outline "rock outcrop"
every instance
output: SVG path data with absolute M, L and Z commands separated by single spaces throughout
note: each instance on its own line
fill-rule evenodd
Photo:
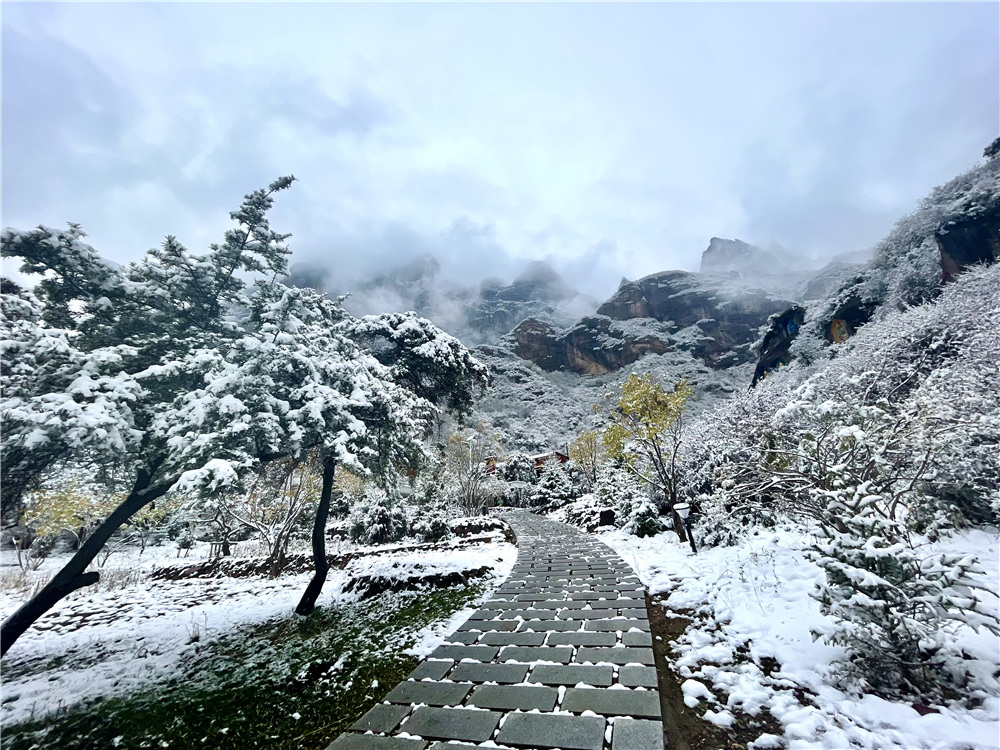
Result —
M 596 315 L 585 317 L 569 329 L 560 329 L 543 321 L 526 319 L 511 332 L 512 347 L 518 355 L 549 371 L 562 370 L 594 375 L 618 370 L 648 353 L 661 354 L 676 350 L 689 352 L 712 367 L 723 368 L 753 360 L 751 347 L 761 325 L 773 314 L 788 308 L 793 303 L 786 299 L 776 298 L 762 290 L 681 271 L 671 271 L 651 275 L 635 281 L 624 281 L 616 293 L 599 308 Z

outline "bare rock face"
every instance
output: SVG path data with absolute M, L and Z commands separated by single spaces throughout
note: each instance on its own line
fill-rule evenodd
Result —
M 570 329 L 560 329 L 536 319 L 525 320 L 511 332 L 512 346 L 517 355 L 549 371 L 566 370 L 582 374 L 598 375 L 620 369 L 649 353 L 662 354 L 672 351 L 688 351 L 711 367 L 722 368 L 750 361 L 754 358 L 750 350 L 760 327 L 773 314 L 788 308 L 792 303 L 751 287 L 727 287 L 724 279 L 711 279 L 683 271 L 671 271 L 652 275 L 636 281 L 624 281 L 616 293 L 599 308 L 596 315 L 585 317 Z
M 700 269 L 701 273 L 721 273 L 725 274 L 745 272 L 749 270 L 758 271 L 764 268 L 772 268 L 778 265 L 779 259 L 772 253 L 763 250 L 738 239 L 731 240 L 715 237 L 710 240 L 709 247 L 703 252 Z

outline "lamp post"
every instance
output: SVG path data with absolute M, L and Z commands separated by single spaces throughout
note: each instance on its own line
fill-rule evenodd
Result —
M 697 549 L 693 537 L 690 520 L 689 518 L 691 509 L 689 503 L 678 503 L 673 505 L 673 509 L 681 519 L 687 532 L 689 542 L 693 553 L 697 554 Z

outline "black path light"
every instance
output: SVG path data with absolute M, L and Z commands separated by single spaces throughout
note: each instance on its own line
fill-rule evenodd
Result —
M 673 509 L 681 519 L 687 532 L 688 539 L 690 543 L 693 553 L 698 553 L 695 544 L 691 527 L 690 516 L 691 506 L 687 503 L 678 503 L 673 505 Z

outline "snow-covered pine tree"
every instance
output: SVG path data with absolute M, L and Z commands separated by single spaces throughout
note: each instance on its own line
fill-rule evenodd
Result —
M 968 679 L 959 650 L 955 644 L 954 629 L 960 624 L 1000 634 L 1000 621 L 982 596 L 981 567 L 973 556 L 946 554 L 922 557 L 909 541 L 904 527 L 875 510 L 879 499 L 860 491 L 840 505 L 846 532 L 824 525 L 825 538 L 815 546 L 815 559 L 825 571 L 827 580 L 816 595 L 824 612 L 833 615 L 836 624 L 831 632 L 824 634 L 829 642 L 847 647 L 849 656 L 842 666 L 862 693 L 870 691 L 886 696 L 941 700 L 944 686 L 963 685 Z
M 379 545 L 399 541 L 407 533 L 407 518 L 399 503 L 380 488 L 370 487 L 365 496 L 351 511 L 349 517 L 349 533 L 353 542 L 366 545 Z
M 574 490 L 571 478 L 562 463 L 557 458 L 551 458 L 545 462 L 532 497 L 532 502 L 536 505 L 544 505 L 559 501 L 567 501 L 572 499 L 574 495 Z
M 5 455 L 15 456 L 29 482 L 60 460 L 121 458 L 128 494 L 52 581 L 2 624 L 2 649 L 4 654 L 23 631 L 67 593 L 98 580 L 85 570 L 112 534 L 140 509 L 173 489 L 206 495 L 239 485 L 243 474 L 263 462 L 315 453 L 324 477 L 313 530 L 313 550 L 317 569 L 296 611 L 311 612 L 326 577 L 325 528 L 337 463 L 365 475 L 418 461 L 434 404 L 411 390 L 404 374 L 394 373 L 351 339 L 354 322 L 338 303 L 314 291 L 285 286 L 276 280 L 287 273 L 286 236 L 272 232 L 265 217 L 274 193 L 290 186 L 293 178 L 281 178 L 265 190 L 254 191 L 231 217 L 238 223 L 206 256 L 194 256 L 171 238 L 141 262 L 118 270 L 103 264 L 74 230 L 58 235 L 44 228 L 30 232 L 4 231 L 3 255 L 22 258 L 23 269 L 74 285 L 65 291 L 55 283 L 43 288 L 46 304 L 25 311 L 32 302 L 17 290 L 5 295 L 4 310 L 16 308 L 30 324 L 21 339 L 68 340 L 60 378 L 31 378 L 27 361 L 17 368 L 16 399 L 3 404 L 21 427 L 3 434 Z M 415 357 L 435 366 L 419 382 L 441 402 L 460 411 L 485 372 L 461 345 L 434 346 L 447 335 L 423 325 Z M 118 375 L 103 384 L 101 366 L 111 366 Z M 48 318 L 76 328 L 53 330 Z M 76 319 L 66 314 L 69 309 L 83 311 Z M 246 280 L 257 278 L 249 292 Z

